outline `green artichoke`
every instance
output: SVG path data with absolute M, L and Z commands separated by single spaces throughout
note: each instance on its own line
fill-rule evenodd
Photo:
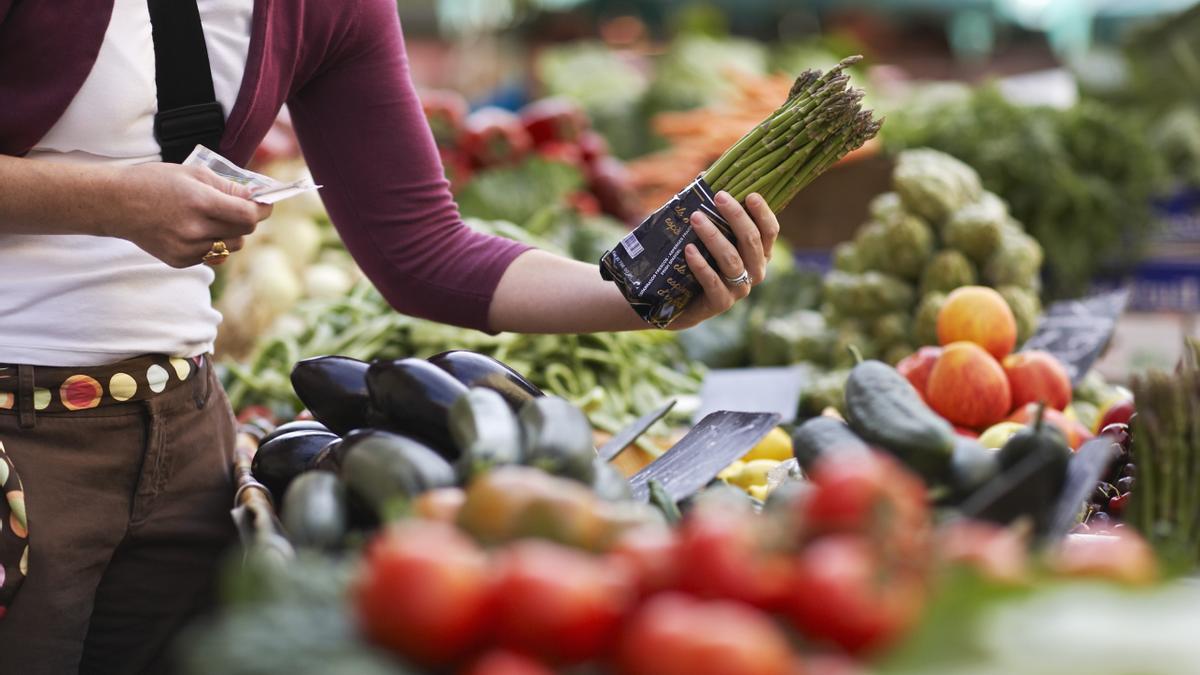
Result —
M 920 287 L 922 296 L 932 292 L 939 291 L 948 293 L 958 287 L 976 284 L 977 278 L 974 267 L 964 254 L 954 249 L 946 249 L 936 254 L 926 267 L 922 275 Z
M 885 348 L 901 343 L 907 343 L 910 338 L 912 320 L 909 312 L 894 312 L 881 316 L 871 323 L 871 336 L 878 345 Z
M 873 317 L 893 311 L 910 309 L 913 301 L 913 288 L 902 280 L 892 276 L 872 271 L 859 274 L 851 274 L 835 270 L 825 277 L 825 297 L 837 314 L 846 317 Z
M 950 215 L 964 206 L 979 199 L 982 193 L 982 187 L 979 176 L 970 166 L 947 154 L 929 149 L 914 149 L 900 153 L 893 175 L 894 188 L 907 210 L 924 218 L 932 224 L 941 224 Z
M 889 222 L 907 215 L 899 195 L 895 192 L 887 192 L 876 196 L 868 203 L 868 210 L 870 218 L 879 222 Z
M 943 238 L 947 246 L 963 252 L 974 262 L 981 265 L 988 261 L 1000 246 L 1003 228 L 1008 219 L 1007 207 L 1004 202 L 990 193 L 985 192 L 982 199 L 967 205 L 952 214 L 943 229 Z
M 833 253 L 833 268 L 837 270 L 850 273 L 857 273 L 863 271 L 861 263 L 857 252 L 857 248 L 855 242 L 843 242 L 834 247 Z
M 812 362 L 823 363 L 827 361 L 834 336 L 828 329 L 824 317 L 818 312 L 811 310 L 801 310 L 790 314 L 767 319 L 751 334 L 749 352 L 752 366 L 776 366 L 802 362 Z
M 1033 289 L 1040 288 L 1040 269 L 1045 255 L 1040 244 L 1023 230 L 1015 221 L 1011 221 L 1003 228 L 999 247 L 984 267 L 984 277 L 993 286 L 1013 285 Z
M 809 386 L 802 391 L 800 405 L 803 412 L 810 416 L 820 415 L 824 409 L 831 407 L 836 408 L 844 414 L 845 410 L 845 385 L 849 375 L 849 368 L 826 372 L 813 378 Z
M 883 223 L 869 225 L 867 229 L 872 232 L 872 239 L 879 238 L 874 256 L 866 269 L 875 269 L 906 280 L 915 280 L 919 277 L 924 266 L 932 254 L 934 242 L 934 232 L 920 217 L 904 214 L 894 219 Z
M 997 290 L 1007 303 L 1012 311 L 1016 320 L 1018 332 L 1017 343 L 1022 344 L 1032 336 L 1037 327 L 1042 308 L 1037 294 L 1030 290 L 1016 286 L 1009 285 L 997 288 Z
M 886 363 L 894 366 L 908 356 L 915 352 L 915 348 L 911 344 L 905 343 L 895 343 L 883 353 L 882 358 Z

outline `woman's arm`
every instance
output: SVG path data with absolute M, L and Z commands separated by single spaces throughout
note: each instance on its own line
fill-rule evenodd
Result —
M 287 103 L 306 159 L 317 182 L 323 184 L 322 198 L 346 245 L 368 277 L 396 310 L 446 323 L 481 329 L 529 332 L 582 332 L 647 328 L 631 310 L 613 284 L 601 280 L 598 267 L 535 251 L 511 241 L 474 232 L 462 222 L 444 176 L 437 149 L 411 81 L 394 0 L 363 0 L 357 3 L 324 5 L 322 20 L 345 23 L 338 38 L 324 48 L 328 59 Z M 750 202 L 753 217 L 731 200 L 718 206 L 734 226 L 740 245 L 734 249 L 707 220 L 694 220 L 698 234 L 719 261 L 722 275 L 733 278 L 746 269 L 759 282 L 766 264 L 762 244 L 772 242 L 779 228 L 771 212 Z M 706 291 L 677 322 L 682 328 L 720 312 L 750 291 L 748 286 L 730 287 L 692 249 L 686 258 Z
M 268 216 L 271 208 L 247 200 L 249 189 L 218 177 L 207 169 L 154 162 L 126 167 L 48 162 L 0 155 L 0 234 L 77 234 L 126 238 L 165 262 L 179 268 L 198 264 L 217 238 L 224 241 L 231 250 L 241 249 L 242 237 L 254 231 L 256 223 Z

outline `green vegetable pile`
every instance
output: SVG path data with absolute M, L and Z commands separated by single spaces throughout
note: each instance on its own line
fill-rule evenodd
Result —
M 1048 296 L 1067 297 L 1082 294 L 1097 273 L 1107 266 L 1128 266 L 1137 261 L 1138 253 L 1152 233 L 1151 202 L 1163 181 L 1163 161 L 1136 120 L 1098 101 L 1086 100 L 1067 110 L 1021 106 L 1008 102 L 996 88 L 984 87 L 959 98 L 931 97 L 924 106 L 915 100 L 891 115 L 883 137 L 890 150 L 929 147 L 954 155 L 979 171 L 983 186 L 1005 198 L 1013 215 L 1046 250 Z

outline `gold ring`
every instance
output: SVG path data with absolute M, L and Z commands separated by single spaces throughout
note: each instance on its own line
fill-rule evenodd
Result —
M 215 240 L 209 252 L 204 255 L 202 259 L 205 265 L 216 266 L 222 264 L 231 253 L 224 241 L 220 240 Z

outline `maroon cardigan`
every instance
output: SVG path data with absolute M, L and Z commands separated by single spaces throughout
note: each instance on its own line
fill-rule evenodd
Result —
M 487 312 L 497 283 L 509 264 L 529 247 L 507 240 L 480 234 L 463 224 L 444 177 L 436 147 L 411 82 L 395 0 L 255 0 L 246 73 L 233 109 L 229 112 L 219 152 L 241 165 L 247 162 L 286 102 L 301 146 L 331 218 L 351 254 L 396 310 L 452 324 L 487 330 Z M 112 0 L 0 0 L 0 153 L 21 157 L 30 150 L 60 117 L 85 80 L 97 56 L 111 14 Z

